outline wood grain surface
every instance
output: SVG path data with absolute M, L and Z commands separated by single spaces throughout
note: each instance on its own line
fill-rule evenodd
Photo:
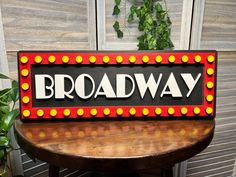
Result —
M 15 130 L 18 141 L 23 150 L 32 156 L 57 166 L 87 170 L 110 171 L 122 171 L 137 170 L 171 166 L 178 162 L 185 160 L 195 155 L 204 149 L 210 142 L 213 136 L 215 123 L 214 120 L 181 120 L 137 121 L 108 121 L 86 122 L 64 122 L 22 123 L 19 119 L 15 123 Z
M 40 50 L 77 49 L 95 49 L 96 42 L 95 37 L 95 0 L 70 0 L 66 1 L 60 0 L 56 1 L 50 0 L 39 0 L 35 1 L 27 0 L 1 0 L 2 15 L 5 37 L 7 51 L 29 50 Z
M 235 9 L 236 5 L 236 1 L 234 0 L 205 0 L 206 2 L 205 6 L 205 10 L 203 22 L 202 34 L 201 41 L 200 45 L 201 49 L 214 49 L 220 51 L 235 51 L 236 49 L 236 11 Z

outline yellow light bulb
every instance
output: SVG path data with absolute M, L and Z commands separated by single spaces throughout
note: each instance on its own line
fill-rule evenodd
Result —
M 29 75 L 29 70 L 25 69 L 24 68 L 21 72 L 21 74 L 24 78 L 25 77 Z
M 49 56 L 48 60 L 49 62 L 50 63 L 54 63 L 56 60 L 55 56 Z
M 148 63 L 149 61 L 149 57 L 147 56 L 143 56 L 142 59 L 143 63 Z
M 119 116 L 123 114 L 123 109 L 122 108 L 118 108 L 117 111 L 117 115 L 119 115 Z
M 130 63 L 135 63 L 136 61 L 136 57 L 134 56 L 130 56 L 129 59 Z
M 29 84 L 27 83 L 23 83 L 21 86 L 21 88 L 25 91 L 29 89 Z
M 170 63 L 174 63 L 175 61 L 175 56 L 171 55 L 172 56 L 169 56 L 168 60 Z
M 207 87 L 208 89 L 212 89 L 214 86 L 213 82 L 209 81 L 208 83 L 207 81 Z
M 155 112 L 157 115 L 161 115 L 162 111 L 162 109 L 161 108 L 157 108 L 156 107 Z
M 76 59 L 76 63 L 78 63 L 79 64 L 83 62 L 83 58 L 81 56 L 77 56 Z
M 29 117 L 30 115 L 30 111 L 28 110 L 24 110 L 23 113 L 24 118 L 25 117 Z
M 142 114 L 145 116 L 147 116 L 149 113 L 149 109 L 145 108 L 142 110 Z
M 89 59 L 90 63 L 95 63 L 96 61 L 96 57 L 94 56 L 90 56 L 90 57 Z
M 78 117 L 79 116 L 83 116 L 84 114 L 84 110 L 82 109 L 78 109 L 77 112 Z
M 135 108 L 131 108 L 129 111 L 130 115 L 135 115 L 136 113 L 136 109 Z
M 210 63 L 214 62 L 215 58 L 214 56 L 210 55 L 210 57 L 209 55 L 207 59 L 208 61 Z
M 42 57 L 40 56 L 36 56 L 34 60 L 35 60 L 35 63 L 41 63 L 42 61 Z
M 182 61 L 183 63 L 187 63 L 189 59 L 188 56 L 184 55 L 183 57 L 182 55 Z
M 65 109 L 63 112 L 64 116 L 69 116 L 71 112 L 70 109 Z
M 105 108 L 103 111 L 104 115 L 108 116 L 110 113 L 110 109 L 109 108 Z
M 44 111 L 42 109 L 38 109 L 40 110 L 37 110 L 37 116 L 42 117 L 44 115 Z
M 69 61 L 69 57 L 67 56 L 63 56 L 62 59 L 63 64 L 64 63 L 68 63 Z
M 53 109 L 51 111 L 50 109 L 50 114 L 53 118 L 54 117 L 57 115 L 57 110 Z
M 162 58 L 159 54 L 157 57 L 156 55 L 156 61 L 157 63 L 161 63 L 162 62 Z
M 201 56 L 197 55 L 196 57 L 195 55 L 195 62 L 197 63 L 201 62 Z
M 188 111 L 189 110 L 185 107 L 181 108 L 181 113 L 184 115 L 186 115 Z
M 168 108 L 168 114 L 173 115 L 175 113 L 175 109 L 173 108 Z
M 123 61 L 123 57 L 121 56 L 117 56 L 116 59 L 117 64 L 118 63 L 122 63 Z
M 211 107 L 207 107 L 206 109 L 206 113 L 209 115 L 213 113 L 213 109 Z
M 108 56 L 104 56 L 103 59 L 104 64 L 105 63 L 109 63 L 110 59 Z
M 193 111 L 195 112 L 193 113 L 197 115 L 200 114 L 201 111 L 199 107 L 195 107 Z
M 22 56 L 20 60 L 22 64 L 26 64 L 28 62 L 28 58 L 26 56 Z
M 213 97 L 212 95 L 207 95 L 206 99 L 208 102 L 212 102 L 214 98 Z
M 92 116 L 96 116 L 97 114 L 97 109 L 92 109 L 91 108 L 90 113 Z
M 24 96 L 22 99 L 22 101 L 24 104 L 28 104 L 30 102 L 30 98 L 28 96 Z
M 214 74 L 214 70 L 212 68 L 208 68 L 207 70 L 207 74 L 210 76 Z

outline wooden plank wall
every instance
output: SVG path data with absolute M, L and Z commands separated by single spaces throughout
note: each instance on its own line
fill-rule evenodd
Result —
M 236 154 L 236 103 L 235 105 L 236 97 L 236 0 L 203 0 L 206 2 L 202 4 L 202 0 L 196 0 L 195 3 L 196 7 L 194 6 L 195 11 L 193 17 L 191 49 L 214 49 L 218 51 L 218 63 L 217 96 L 217 110 L 215 135 L 210 146 L 201 153 L 189 160 L 187 166 L 187 177 L 200 177 L 204 176 L 215 177 L 227 177 L 232 175 Z
M 234 0 L 206 0 L 205 9 L 205 15 L 204 13 L 202 32 L 200 47 L 202 49 L 215 49 L 219 51 L 236 51 L 236 1 Z
M 10 73 L 13 78 L 16 78 L 16 51 L 21 50 L 64 50 L 68 49 L 73 50 L 92 50 L 96 49 L 96 40 L 95 5 L 95 0 L 66 0 L 68 1 L 60 0 L 55 1 L 53 0 L 1 0 L 2 15 L 6 45 L 7 53 L 8 56 Z

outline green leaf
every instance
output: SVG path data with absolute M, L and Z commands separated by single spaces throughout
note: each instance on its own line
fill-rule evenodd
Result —
M 0 104 L 1 108 L 3 106 L 8 106 L 8 103 L 4 102 L 0 100 Z
M 5 130 L 3 131 L 8 132 L 12 126 L 14 122 L 16 117 L 19 115 L 19 111 L 16 109 L 14 110 L 13 110 L 3 117 L 1 123 L 1 130 Z
M 113 26 L 114 30 L 117 31 L 119 30 L 120 26 L 119 27 L 119 23 L 120 22 L 116 21 Z
M 8 105 L 6 106 L 0 106 L 0 121 L 4 116 L 4 115 L 8 114 L 10 110 L 10 106 Z
M 15 102 L 19 99 L 19 95 L 18 84 L 14 79 L 12 82 L 12 89 L 10 93 L 10 95 L 11 99 Z
M 9 139 L 5 136 L 0 136 L 0 147 L 8 147 L 9 143 Z
M 162 12 L 163 10 L 163 9 L 160 3 L 157 3 L 155 7 L 156 11 L 158 12 Z
M 137 10 L 137 7 L 133 5 L 130 7 L 130 12 L 131 14 L 135 14 Z
M 170 16 L 167 16 L 167 20 L 166 20 L 168 25 L 171 25 L 172 23 L 169 17 Z
M 118 5 L 120 5 L 121 1 L 122 0 L 115 0 L 115 4 Z
M 8 95 L 10 92 L 11 88 L 7 88 L 0 91 L 0 99 L 6 95 Z
M 0 149 L 0 160 L 3 160 L 5 156 L 5 150 L 4 149 Z
M 116 5 L 115 4 L 112 15 L 119 15 L 120 11 L 119 7 Z
M 138 30 L 140 31 L 140 35 L 137 39 L 138 43 L 138 49 L 141 50 L 156 50 L 173 49 L 173 44 L 170 37 L 171 35 L 171 21 L 168 15 L 168 10 L 164 9 L 161 3 L 163 0 L 142 0 L 142 3 L 141 3 L 137 5 L 134 3 L 135 4 L 130 7 L 130 12 L 127 18 L 127 22 L 130 23 L 134 22 L 134 18 L 136 23 L 137 21 L 138 23 Z M 113 26 L 114 30 L 116 31 L 117 35 L 118 38 L 122 38 L 124 34 L 123 33 L 120 29 L 120 24 L 116 21 Z M 119 6 L 121 2 L 121 0 L 114 0 L 116 4 L 114 7 L 113 11 L 113 15 L 117 15 L 121 13 Z
M 128 23 L 129 23 L 133 22 L 134 18 L 133 14 L 130 14 L 128 17 L 128 21 L 127 19 Z
M 12 82 L 12 87 L 15 88 L 15 87 L 18 88 L 18 82 L 14 80 Z
M 0 73 L 0 79 L 11 79 L 11 78 L 5 75 Z
M 119 38 L 123 38 L 123 32 L 121 30 L 117 30 L 117 37 Z

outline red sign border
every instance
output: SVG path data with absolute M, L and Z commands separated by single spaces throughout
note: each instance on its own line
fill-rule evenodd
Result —
M 31 119 L 74 119 L 107 118 L 111 119 L 118 118 L 171 118 L 176 117 L 180 118 L 197 117 L 201 117 L 214 118 L 216 113 L 216 89 L 217 57 L 217 51 L 124 51 L 56 51 L 18 51 L 18 64 L 20 92 L 20 106 L 21 118 L 22 120 Z M 204 100 L 202 105 L 162 106 L 150 106 L 146 105 L 142 106 L 113 106 L 73 107 L 37 108 L 32 106 L 32 94 L 31 89 L 23 88 L 22 84 L 26 83 L 30 87 L 31 83 L 31 64 L 43 65 L 65 64 L 92 65 L 137 65 L 144 64 L 142 65 L 154 64 L 161 65 L 165 64 L 172 65 L 176 64 L 179 65 L 190 65 L 194 64 L 199 65 L 204 65 Z M 49 59 L 50 55 L 56 58 L 55 62 L 50 63 Z M 213 83 L 212 88 L 207 87 L 207 82 L 212 82 L 208 86 Z M 208 68 L 212 69 L 213 73 L 209 75 Z M 211 101 L 207 100 L 208 95 L 212 95 Z M 188 61 L 184 60 L 183 56 L 187 56 Z M 80 58 L 77 56 L 82 56 L 82 63 Z M 161 108 L 161 113 L 159 116 L 159 111 Z M 161 56 L 162 61 L 160 61 L 160 57 L 156 56 Z M 79 109 L 79 115 L 76 113 Z M 104 58 L 105 55 L 109 58 Z M 123 59 L 120 64 L 121 58 Z M 160 108 L 157 112 L 157 108 Z M 200 113 L 196 113 L 200 110 Z

